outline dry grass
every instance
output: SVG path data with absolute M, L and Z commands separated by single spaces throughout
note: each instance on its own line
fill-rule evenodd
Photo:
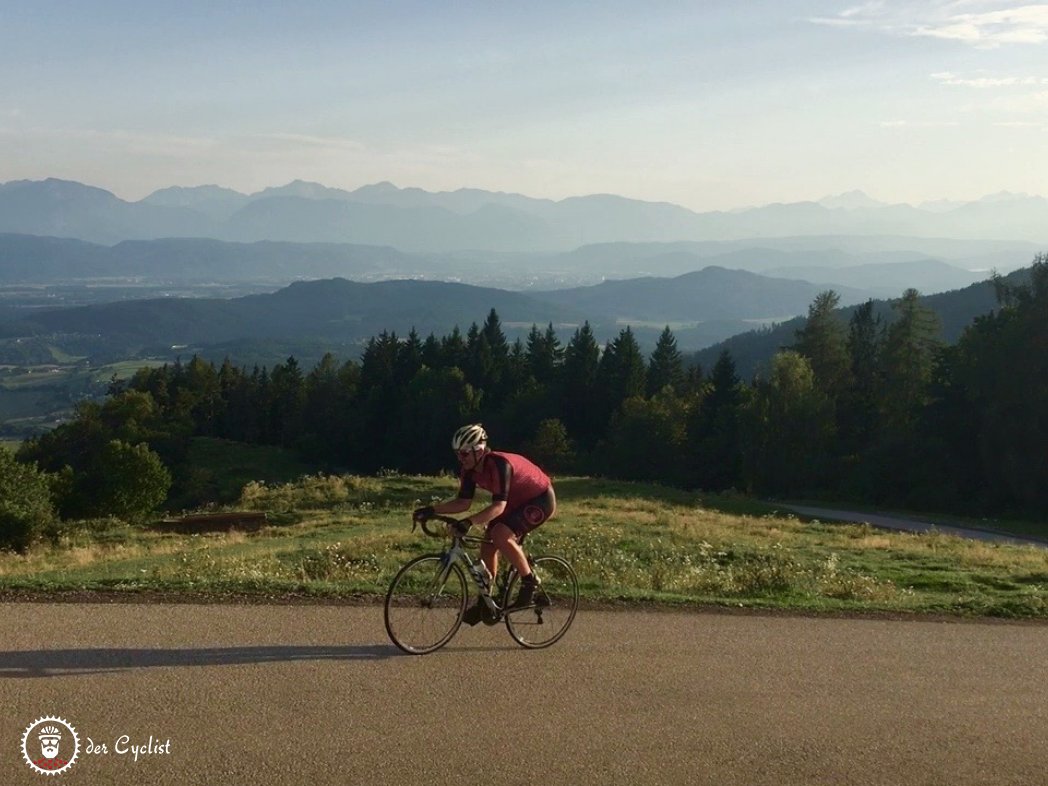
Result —
M 938 533 L 919 535 L 877 530 L 868 526 L 807 523 L 741 498 L 704 496 L 651 486 L 574 478 L 557 482 L 560 500 L 557 517 L 529 540 L 529 551 L 563 554 L 575 565 L 585 595 L 592 598 L 630 598 L 682 603 L 722 603 L 816 609 L 923 611 L 1048 617 L 1048 549 L 1007 546 L 962 539 Z M 119 524 L 76 532 L 57 546 L 39 545 L 26 555 L 0 554 L 0 588 L 94 586 L 200 591 L 345 593 L 382 592 L 393 573 L 409 557 L 442 546 L 410 531 L 409 512 L 415 505 L 454 494 L 454 479 L 395 476 L 376 478 L 308 476 L 292 485 L 249 484 L 238 507 L 267 511 L 273 524 L 255 533 L 233 532 L 193 536 L 134 529 Z

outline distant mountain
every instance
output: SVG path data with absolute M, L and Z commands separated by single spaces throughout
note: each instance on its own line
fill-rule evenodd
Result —
M 674 276 L 712 266 L 755 272 L 774 277 L 804 280 L 838 290 L 857 287 L 876 297 L 897 296 L 911 286 L 929 294 L 956 289 L 987 277 L 994 269 L 1004 273 L 1029 264 L 1040 248 L 1030 243 L 889 237 L 854 237 L 830 236 L 767 238 L 743 241 L 656 243 L 622 243 L 585 246 L 568 253 L 528 261 L 532 269 L 546 269 L 565 285 L 588 283 L 586 278 L 624 279 L 642 276 Z
M 986 274 L 962 269 L 937 260 L 868 264 L 840 267 L 805 266 L 773 268 L 765 271 L 766 275 L 790 279 L 798 279 L 831 287 L 844 286 L 860 289 L 880 297 L 897 297 L 908 288 L 915 288 L 923 293 L 930 294 L 958 289 L 988 278 Z
M 673 323 L 681 350 L 695 349 L 747 329 L 761 320 L 803 313 L 820 289 L 807 283 L 772 279 L 747 272 L 711 268 L 672 279 L 637 279 L 563 291 L 522 293 L 468 285 L 428 281 L 392 281 L 357 283 L 341 279 L 302 281 L 270 294 L 223 299 L 170 297 L 100 303 L 69 308 L 34 309 L 29 316 L 0 325 L 0 338 L 60 334 L 100 336 L 107 352 L 115 345 L 130 353 L 149 346 L 210 344 L 247 339 L 361 341 L 388 329 L 402 333 L 414 327 L 423 333 L 447 334 L 457 323 L 463 330 L 474 321 L 482 321 L 493 307 L 516 337 L 533 325 L 558 324 L 565 340 L 584 319 L 590 321 L 600 342 L 612 338 L 629 322 L 643 346 L 651 346 L 664 326 Z
M 886 206 L 886 203 L 880 202 L 870 197 L 862 191 L 858 190 L 857 190 L 833 196 L 829 196 L 819 200 L 819 204 L 826 208 L 835 209 L 856 209 L 877 208 Z
M 806 282 L 767 277 L 744 271 L 713 266 L 672 278 L 640 278 L 606 282 L 593 286 L 531 293 L 534 297 L 587 313 L 608 314 L 623 322 L 694 322 L 714 320 L 779 319 L 806 312 L 810 303 L 824 288 Z M 870 297 L 868 292 L 841 288 L 840 293 L 845 303 L 859 302 Z
M 180 187 L 170 187 L 154 192 L 142 200 L 142 204 L 189 209 L 202 214 L 215 221 L 225 221 L 250 201 L 250 197 L 233 190 L 212 185 L 207 185 L 190 188 Z
M 112 337 L 125 345 L 156 346 L 211 344 L 242 339 L 329 339 L 336 342 L 361 341 L 387 330 L 405 334 L 414 326 L 421 334 L 449 332 L 457 323 L 464 331 L 473 321 L 482 322 L 493 307 L 504 322 L 578 323 L 580 315 L 568 309 L 508 291 L 441 282 L 405 281 L 358 283 L 337 279 L 298 282 L 274 293 L 230 299 L 171 298 L 127 301 L 34 313 L 32 319 L 0 325 L 0 337 L 52 334 L 86 334 Z
M 100 278 L 145 278 L 152 282 L 271 281 L 282 284 L 301 278 L 350 277 L 365 279 L 420 276 L 432 267 L 430 260 L 414 258 L 392 248 L 336 244 L 299 244 L 264 241 L 250 244 L 232 243 L 206 239 L 181 238 L 144 241 L 132 240 L 108 246 L 67 239 L 24 235 L 0 234 L 0 284 L 27 283 L 41 284 Z
M 73 238 L 98 243 L 113 243 L 130 238 L 149 238 L 173 236 L 216 236 L 221 226 L 196 211 L 182 207 L 126 202 L 104 190 L 68 181 L 49 179 L 44 181 L 16 181 L 0 184 L 0 232 Z
M 389 245 L 404 251 L 420 252 L 462 249 L 545 250 L 557 247 L 553 229 L 537 217 L 491 203 L 466 216 L 439 207 L 398 207 L 329 199 L 319 200 L 297 197 L 275 196 L 251 202 L 232 216 L 223 227 L 221 236 L 226 239 L 247 242 L 261 239 L 300 242 L 330 242 L 381 245 Z
M 212 186 L 189 189 L 163 189 L 138 202 L 126 202 L 101 189 L 53 179 L 44 181 L 19 181 L 0 185 L 0 232 L 59 236 L 109 244 L 128 239 L 199 237 L 246 242 L 259 240 L 343 243 L 391 246 L 403 251 L 446 252 L 474 249 L 495 252 L 562 252 L 587 244 L 620 242 L 727 241 L 768 237 L 828 235 L 904 235 L 916 237 L 1024 241 L 1048 245 L 1048 200 L 1038 196 L 1008 195 L 938 211 L 905 205 L 883 205 L 855 192 L 829 199 L 829 205 L 812 202 L 769 205 L 740 211 L 697 213 L 673 204 L 640 201 L 612 195 L 588 195 L 556 201 L 469 189 L 438 193 L 379 184 L 351 192 L 300 181 L 245 196 Z

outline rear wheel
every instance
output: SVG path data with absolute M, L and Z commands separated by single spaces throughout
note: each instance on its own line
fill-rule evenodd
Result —
M 579 594 L 576 576 L 570 564 L 560 557 L 545 556 L 532 559 L 532 568 L 540 583 L 535 591 L 533 606 L 517 611 L 508 612 L 505 618 L 508 631 L 517 643 L 526 648 L 542 648 L 550 646 L 561 638 L 572 624 L 577 610 Z M 508 597 L 512 598 L 519 583 L 519 575 L 514 573 L 510 580 Z
M 425 654 L 435 651 L 447 643 L 454 636 L 461 624 L 467 601 L 467 584 L 463 571 L 457 563 L 445 564 L 443 555 L 426 555 L 412 560 L 402 567 L 391 583 L 385 599 L 385 626 L 390 639 L 398 648 L 410 654 Z

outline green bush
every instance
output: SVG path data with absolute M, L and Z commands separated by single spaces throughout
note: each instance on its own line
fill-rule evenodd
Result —
M 134 445 L 118 440 L 112 440 L 103 448 L 98 468 L 99 480 L 95 503 L 100 513 L 132 521 L 144 519 L 164 501 L 171 486 L 172 478 L 159 456 L 144 443 Z
M 56 522 L 48 475 L 38 470 L 35 465 L 19 463 L 7 450 L 0 450 L 0 547 L 23 551 Z

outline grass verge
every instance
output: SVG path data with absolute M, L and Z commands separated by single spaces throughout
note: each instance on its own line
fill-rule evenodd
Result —
M 698 494 L 658 486 L 585 478 L 558 479 L 558 515 L 528 540 L 531 553 L 559 553 L 574 563 L 585 599 L 595 602 L 633 602 L 855 613 L 918 613 L 1048 619 L 1048 549 L 977 542 L 938 533 L 919 535 L 881 531 L 868 526 L 807 522 L 747 498 Z M 109 521 L 82 522 L 65 533 L 58 544 L 40 544 L 25 555 L 0 554 L 0 591 L 7 593 L 102 591 L 178 593 L 198 598 L 229 594 L 263 597 L 293 595 L 335 598 L 382 594 L 397 568 L 411 556 L 438 550 L 443 544 L 410 530 L 409 513 L 414 506 L 455 494 L 454 478 L 405 476 L 367 477 L 314 475 L 286 484 L 247 482 L 236 507 L 267 512 L 270 524 L 255 532 L 182 534 Z

